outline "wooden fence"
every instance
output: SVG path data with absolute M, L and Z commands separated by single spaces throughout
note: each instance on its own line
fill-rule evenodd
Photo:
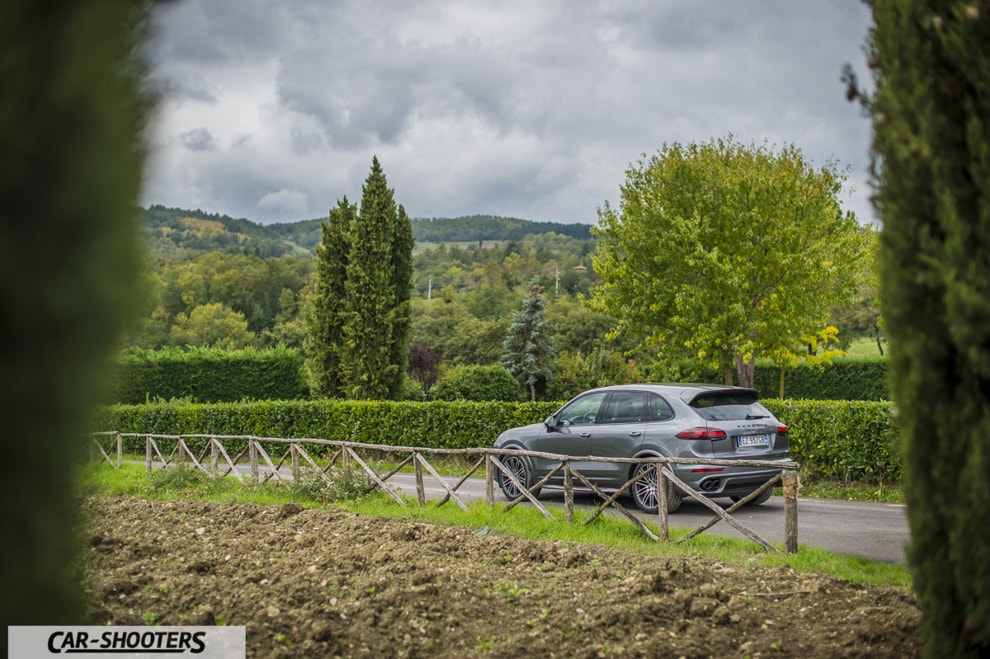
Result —
M 467 449 L 447 449 L 393 446 L 308 438 L 291 439 L 233 435 L 158 435 L 154 434 L 102 432 L 91 434 L 91 460 L 97 456 L 118 468 L 123 464 L 123 445 L 126 438 L 144 439 L 146 469 L 188 464 L 207 473 L 223 473 L 244 481 L 239 465 L 246 467 L 252 483 L 286 479 L 283 468 L 289 469 L 293 478 L 304 472 L 314 473 L 330 483 L 329 471 L 339 460 L 346 473 L 356 464 L 369 479 L 368 492 L 378 488 L 400 505 L 407 505 L 387 482 L 411 462 L 414 472 L 418 505 L 425 506 L 427 501 L 424 479 L 424 471 L 437 481 L 447 494 L 435 504 L 438 508 L 451 500 L 465 512 L 467 508 L 457 490 L 480 469 L 484 469 L 486 504 L 494 507 L 496 473 L 503 473 L 522 494 L 507 504 L 505 512 L 524 501 L 529 501 L 549 519 L 554 518 L 535 494 L 563 469 L 565 518 L 574 522 L 574 480 L 591 491 L 602 501 L 584 524 L 589 524 L 610 507 L 626 517 L 648 536 L 657 541 L 668 541 L 667 480 L 671 481 L 685 494 L 713 511 L 714 517 L 675 542 L 683 542 L 724 521 L 769 552 L 778 551 L 769 542 L 730 515 L 780 482 L 784 496 L 784 529 L 786 553 L 795 553 L 798 549 L 797 498 L 799 465 L 794 462 L 710 459 L 685 459 L 656 457 L 636 459 L 568 456 L 538 452 L 487 448 Z M 681 481 L 670 469 L 671 464 L 726 466 L 749 466 L 774 470 L 778 473 L 749 495 L 725 509 Z M 586 461 L 653 465 L 629 481 L 615 493 L 607 494 L 572 466 L 573 462 Z M 658 535 L 645 525 L 642 520 L 619 503 L 618 499 L 637 481 L 658 473 Z M 551 460 L 559 464 L 545 477 L 528 489 L 503 465 L 501 458 L 509 454 Z M 481 456 L 453 486 L 435 470 L 424 455 Z M 407 455 L 387 473 L 378 474 L 357 451 Z M 330 452 L 322 467 L 306 450 L 307 446 Z M 272 459 L 262 444 L 286 446 L 276 461 Z M 245 444 L 241 451 L 232 457 L 225 444 Z M 189 445 L 189 439 L 203 445 L 197 454 Z M 163 451 L 159 442 L 173 443 L 171 450 Z

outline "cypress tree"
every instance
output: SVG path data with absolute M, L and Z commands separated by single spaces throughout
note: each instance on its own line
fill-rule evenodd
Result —
M 883 221 L 880 255 L 882 309 L 889 335 L 891 387 L 903 439 L 904 481 L 912 539 L 908 557 L 921 607 L 927 657 L 980 657 L 990 652 L 990 438 L 990 244 L 990 13 L 983 2 L 872 0 L 875 23 L 870 60 L 878 87 L 869 105 L 874 119 L 875 203 Z
M 412 253 L 414 245 L 414 239 L 411 222 L 403 206 L 399 205 L 393 228 L 392 244 L 392 285 L 395 292 L 395 305 L 393 315 L 393 334 L 391 363 L 400 366 L 399 370 L 389 383 L 389 397 L 394 399 L 399 397 L 404 377 L 404 368 L 409 362 L 408 340 L 411 323 L 410 299 L 412 287 L 413 267 Z
M 342 351 L 340 366 L 340 390 L 345 397 L 357 399 L 388 399 L 399 391 L 404 373 L 409 319 L 408 303 L 411 272 L 412 230 L 405 210 L 397 206 L 381 166 L 375 156 L 371 171 L 363 187 L 360 208 L 351 226 L 350 249 L 346 266 L 342 320 Z
M 304 344 L 306 356 L 306 370 L 312 394 L 318 397 L 332 397 L 340 395 L 340 369 L 346 289 L 345 285 L 347 265 L 350 251 L 350 232 L 357 213 L 356 206 L 349 204 L 346 195 L 330 213 L 327 221 L 323 222 L 321 229 L 322 240 L 317 246 L 316 269 L 307 317 L 307 334 Z
M 135 320 L 140 251 L 137 235 L 137 205 L 144 154 L 138 137 L 143 129 L 147 106 L 139 85 L 141 74 L 135 55 L 144 16 L 139 4 L 122 0 L 6 0 L 0 4 L 0 70 L 4 76 L 0 99 L 0 307 L 0 396 L 4 411 L 4 459 L 13 466 L 0 481 L 5 512 L 0 518 L 0 537 L 4 538 L 0 571 L 2 619 L 5 625 L 77 624 L 85 621 L 76 588 L 79 580 L 74 528 L 81 520 L 72 481 L 77 462 L 84 456 L 92 412 L 107 383 L 110 357 L 130 321 Z
M 536 401 L 536 384 L 541 378 L 548 379 L 552 373 L 554 354 L 553 327 L 546 322 L 542 288 L 537 277 L 531 280 L 520 310 L 515 313 L 503 345 L 505 353 L 501 363 L 508 371 L 529 389 L 531 400 Z

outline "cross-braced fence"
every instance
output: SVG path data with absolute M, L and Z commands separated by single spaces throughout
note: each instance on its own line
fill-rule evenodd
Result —
M 579 457 L 528 451 L 486 448 L 450 449 L 394 446 L 309 438 L 272 438 L 241 435 L 168 435 L 104 432 L 91 434 L 91 458 L 99 457 L 119 468 L 123 462 L 125 440 L 144 440 L 146 470 L 186 463 L 209 474 L 231 475 L 243 482 L 246 476 L 254 483 L 293 478 L 310 472 L 331 483 L 330 470 L 339 462 L 346 473 L 357 467 L 369 478 L 366 493 L 378 488 L 399 505 L 407 505 L 388 481 L 412 463 L 417 501 L 421 507 L 427 504 L 424 470 L 439 484 L 446 494 L 434 504 L 438 507 L 452 501 L 464 511 L 468 509 L 458 490 L 482 468 L 484 472 L 486 505 L 495 505 L 495 483 L 499 473 L 516 487 L 521 494 L 506 505 L 505 513 L 523 501 L 529 502 L 550 520 L 555 519 L 537 495 L 562 469 L 565 519 L 574 522 L 574 490 L 581 487 L 593 493 L 601 502 L 583 524 L 590 524 L 610 507 L 627 518 L 649 537 L 657 541 L 670 541 L 667 498 L 668 480 L 685 496 L 694 499 L 713 512 L 715 516 L 675 542 L 684 542 L 723 521 L 770 553 L 778 549 L 732 516 L 733 512 L 764 494 L 767 490 L 781 483 L 784 497 L 784 532 L 786 553 L 796 553 L 798 546 L 797 501 L 799 465 L 795 462 L 711 459 Z M 725 509 L 684 483 L 670 470 L 672 464 L 684 464 L 731 467 L 745 466 L 775 470 L 775 475 L 749 495 Z M 606 493 L 573 466 L 574 462 L 649 464 L 615 492 Z M 656 475 L 658 506 L 656 517 L 660 533 L 654 533 L 641 518 L 618 502 L 639 480 Z M 527 488 L 501 460 L 508 455 L 545 459 L 557 463 L 547 476 Z M 454 484 L 439 474 L 425 456 L 474 456 L 478 459 Z M 386 472 L 377 473 L 358 452 L 407 456 Z M 327 453 L 322 466 L 309 453 L 318 449 Z M 285 447 L 275 460 L 264 447 Z

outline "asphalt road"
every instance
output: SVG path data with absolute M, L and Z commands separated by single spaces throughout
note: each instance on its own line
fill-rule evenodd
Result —
M 906 547 L 910 537 L 904 505 L 820 499 L 798 498 L 798 544 L 825 549 L 834 553 L 865 558 L 874 561 L 906 565 Z M 734 513 L 734 517 L 768 541 L 784 544 L 784 499 L 776 496 L 760 506 L 747 508 Z M 669 516 L 669 526 L 677 528 L 696 528 L 710 519 L 714 514 L 699 503 L 686 499 L 679 510 Z M 484 479 L 471 478 L 458 489 L 459 496 L 466 501 L 485 499 Z M 388 481 L 403 493 L 415 496 L 415 480 L 411 473 L 399 473 Z M 424 486 L 428 500 L 442 498 L 447 492 L 431 475 L 424 473 Z M 720 522 L 705 532 L 732 537 L 745 538 L 742 534 L 724 522 Z M 563 504 L 563 492 L 543 491 L 540 501 Z M 598 502 L 592 495 L 576 496 L 575 504 L 592 507 Z M 641 515 L 631 500 L 620 500 L 624 507 Z M 727 498 L 715 500 L 726 508 L 732 503 Z M 497 501 L 505 501 L 496 486 Z M 453 486 L 457 479 L 448 477 L 448 483 Z

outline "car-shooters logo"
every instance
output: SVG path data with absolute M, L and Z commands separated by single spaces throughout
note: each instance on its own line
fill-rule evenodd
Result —
M 167 655 L 194 656 L 198 659 L 243 659 L 245 655 L 245 627 L 80 627 L 8 627 L 8 657 L 48 657 L 63 655 L 84 654 L 88 657 L 149 657 Z
M 206 632 L 170 631 L 152 630 L 154 631 L 105 631 L 93 638 L 87 631 L 56 631 L 49 636 L 48 651 L 53 654 L 63 653 L 88 652 L 94 650 L 115 652 L 120 651 L 159 651 L 167 653 L 184 653 L 201 654 L 205 649 Z

